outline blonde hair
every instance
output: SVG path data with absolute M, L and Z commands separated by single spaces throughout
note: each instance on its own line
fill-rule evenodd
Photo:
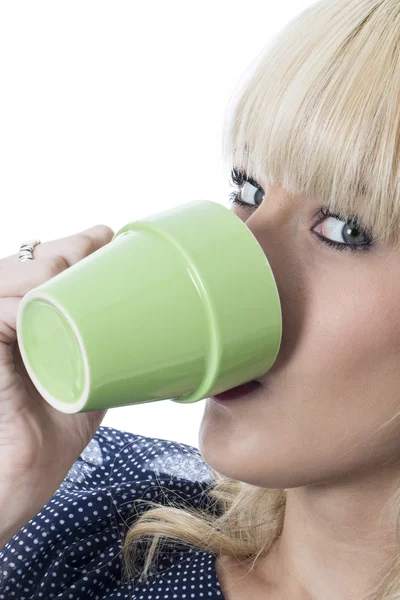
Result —
M 290 193 L 318 199 L 320 205 L 349 219 L 355 217 L 360 225 L 372 230 L 374 239 L 397 245 L 400 241 L 400 147 L 400 4 L 398 0 L 324 0 L 314 4 L 288 23 L 282 31 L 271 40 L 245 73 L 232 97 L 225 120 L 224 159 L 229 167 L 243 170 L 257 181 L 278 182 Z M 148 542 L 142 576 L 147 576 L 163 544 L 182 542 L 215 555 L 227 554 L 243 561 L 252 570 L 259 559 L 266 556 L 282 532 L 286 502 L 286 490 L 260 488 L 234 480 L 212 471 L 215 478 L 209 493 L 217 510 L 158 505 L 142 514 L 126 535 L 123 553 L 128 577 L 134 572 L 139 560 L 137 549 L 139 540 Z M 400 551 L 390 570 L 369 596 L 368 600 L 400 600 Z M 398 529 L 400 511 L 400 488 L 389 504 L 396 533 Z

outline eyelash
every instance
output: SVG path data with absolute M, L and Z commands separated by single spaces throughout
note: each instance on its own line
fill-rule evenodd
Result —
M 373 244 L 370 232 L 363 231 L 355 219 L 349 220 L 341 215 L 332 213 L 328 210 L 322 208 L 317 215 L 319 219 L 318 223 L 315 223 L 314 227 L 327 217 L 331 217 L 347 223 L 351 223 L 358 230 L 363 233 L 367 241 L 361 244 L 353 245 L 334 242 L 314 232 L 314 233 L 321 242 L 329 246 L 336 251 L 365 252 L 369 251 Z M 240 186 L 247 182 L 248 182 L 259 190 L 263 191 L 259 184 L 252 179 L 246 177 L 244 173 L 235 171 L 233 170 L 231 174 L 231 185 Z M 254 207 L 244 202 L 239 199 L 239 191 L 235 191 L 228 195 L 231 202 L 251 211 Z

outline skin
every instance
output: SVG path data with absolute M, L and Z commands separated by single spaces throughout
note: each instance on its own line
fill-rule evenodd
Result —
M 267 256 L 275 276 L 282 304 L 283 330 L 281 349 L 274 365 L 262 379 L 263 386 L 255 396 L 221 404 L 207 398 L 199 435 L 199 449 L 204 459 L 212 468 L 229 477 L 260 487 L 287 489 L 287 506 L 282 536 L 252 574 L 240 583 L 246 571 L 232 559 L 222 555 L 215 563 L 226 600 L 267 598 L 272 600 L 359 600 L 383 578 L 397 552 L 394 528 L 386 518 L 378 522 L 385 504 L 400 485 L 400 433 L 397 424 L 378 432 L 378 428 L 400 410 L 400 251 L 376 243 L 368 253 L 337 251 L 324 244 L 312 231 L 336 241 L 338 220 L 331 217 L 316 218 L 321 207 L 318 201 L 300 196 L 290 196 L 277 182 L 270 186 L 259 180 L 265 194 L 262 203 L 248 210 L 232 204 L 230 208 L 250 229 Z

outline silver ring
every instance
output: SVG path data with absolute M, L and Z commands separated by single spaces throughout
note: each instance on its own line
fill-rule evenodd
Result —
M 19 250 L 18 261 L 19 262 L 23 262 L 29 260 L 33 260 L 34 258 L 33 254 L 33 250 L 36 246 L 40 244 L 42 242 L 39 240 L 34 239 L 32 240 L 28 240 L 22 243 Z

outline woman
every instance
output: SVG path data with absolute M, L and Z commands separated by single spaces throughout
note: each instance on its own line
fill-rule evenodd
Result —
M 400 541 L 398 537 L 400 485 L 400 438 L 398 427 L 400 384 L 400 168 L 400 5 L 398 0 L 326 0 L 316 3 L 288 24 L 257 59 L 234 103 L 227 119 L 225 156 L 233 177 L 232 211 L 248 226 L 268 256 L 277 281 L 283 312 L 283 339 L 277 361 L 263 379 L 259 395 L 221 404 L 207 398 L 199 438 L 200 453 L 184 444 L 146 438 L 100 426 L 105 413 L 59 414 L 41 398 L 26 375 L 16 343 L 15 326 L 17 309 L 22 295 L 110 241 L 113 233 L 106 225 L 34 248 L 34 260 L 19 264 L 15 255 L 0 262 L 0 433 L 0 467 L 1 561 L 0 598 L 138 598 L 192 598 L 324 600 L 393 600 L 400 597 Z

